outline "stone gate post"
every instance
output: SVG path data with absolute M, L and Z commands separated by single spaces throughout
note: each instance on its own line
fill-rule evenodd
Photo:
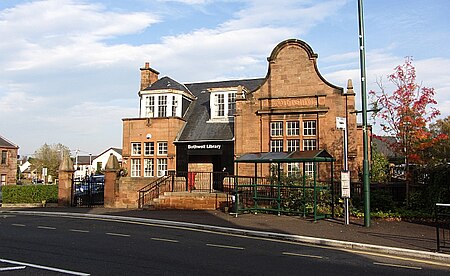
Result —
M 58 206 L 70 206 L 72 201 L 72 185 L 74 173 L 74 166 L 72 161 L 69 155 L 64 154 L 61 163 L 59 167 L 59 172 L 58 179 L 59 177 L 58 190 Z
M 104 207 L 107 208 L 114 208 L 115 206 L 115 197 L 116 193 L 118 190 L 117 181 L 118 177 L 117 173 L 119 172 L 120 168 L 120 166 L 117 158 L 115 155 L 111 154 L 109 158 L 105 167 L 105 175 L 104 198 Z

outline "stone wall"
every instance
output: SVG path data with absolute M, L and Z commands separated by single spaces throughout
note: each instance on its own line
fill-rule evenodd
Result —
M 152 182 L 155 178 L 141 178 L 121 177 L 118 181 L 117 187 L 115 193 L 115 201 L 114 208 L 138 208 L 139 190 Z
M 6 185 L 15 185 L 16 183 L 17 167 L 17 160 L 18 148 L 7 148 L 1 147 L 0 150 L 0 154 L 2 154 L 2 151 L 6 151 L 6 159 L 5 164 L 0 164 L 0 178 L 2 174 L 6 176 Z M 0 158 L 1 160 L 1 155 Z
M 156 201 L 155 208 L 158 209 L 169 209 L 192 210 L 210 210 L 223 209 L 228 206 L 231 202 L 231 198 L 229 195 L 222 193 L 205 193 L 191 192 L 193 193 L 185 192 L 166 192 Z

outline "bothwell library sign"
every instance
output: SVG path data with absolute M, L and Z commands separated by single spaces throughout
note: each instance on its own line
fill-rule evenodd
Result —
M 222 146 L 222 145 L 204 144 L 202 145 L 188 145 L 188 150 L 206 150 L 204 149 L 211 150 L 220 150 Z

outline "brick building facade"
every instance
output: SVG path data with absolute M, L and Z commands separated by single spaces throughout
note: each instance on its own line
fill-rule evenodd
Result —
M 208 172 L 226 171 L 233 175 L 236 169 L 234 159 L 245 153 L 253 152 L 294 151 L 325 149 L 337 159 L 335 172 L 342 168 L 343 150 L 343 131 L 336 129 L 336 117 L 346 118 L 348 130 L 349 152 L 349 168 L 354 178 L 362 164 L 362 128 L 357 125 L 355 110 L 355 96 L 350 80 L 346 91 L 342 88 L 327 82 L 319 73 L 316 62 L 317 56 L 308 44 L 300 40 L 292 39 L 281 42 L 276 46 L 268 59 L 268 72 L 265 78 L 182 84 L 168 77 L 159 78 L 159 72 L 151 68 L 147 62 L 141 70 L 140 103 L 139 118 L 123 118 L 123 165 L 131 177 L 158 177 L 166 174 L 171 170 L 179 172 L 195 171 Z M 254 169 L 243 164 L 239 164 L 239 175 L 252 175 Z M 287 173 L 298 171 L 302 167 L 297 164 L 285 164 L 283 170 Z M 268 174 L 270 169 L 266 163 L 262 171 Z
M 18 151 L 19 147 L 0 135 L 0 186 L 7 185 L 16 185 L 17 167 L 18 163 L 17 162 Z

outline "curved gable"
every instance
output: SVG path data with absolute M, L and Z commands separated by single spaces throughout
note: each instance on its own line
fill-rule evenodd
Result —
M 320 73 L 317 67 L 317 60 L 318 56 L 306 42 L 296 39 L 289 39 L 278 44 L 267 59 L 269 63 L 269 67 L 264 84 L 259 87 L 261 93 L 260 97 L 265 98 L 291 97 L 324 95 L 333 93 L 337 90 L 342 93 L 344 89 L 335 85 L 327 81 Z

